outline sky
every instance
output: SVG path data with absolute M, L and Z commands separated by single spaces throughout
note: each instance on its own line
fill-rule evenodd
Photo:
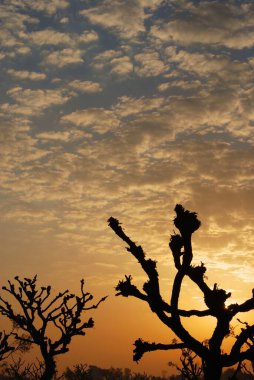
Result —
M 195 263 L 206 262 L 209 286 L 215 282 L 232 293 L 231 302 L 241 302 L 250 297 L 254 273 L 254 223 L 253 171 L 254 115 L 254 5 L 252 1 L 128 0 L 1 0 L 0 11 L 2 21 L 0 35 L 1 47 L 0 138 L 1 284 L 17 275 L 26 276 L 37 274 L 41 285 L 51 284 L 57 291 L 67 289 L 78 291 L 80 278 L 85 278 L 87 289 L 97 297 L 110 295 L 94 314 L 95 328 L 85 337 L 74 339 L 70 352 L 61 358 L 61 366 L 83 362 L 108 367 L 131 367 L 134 371 L 160 374 L 164 370 L 169 372 L 168 361 L 176 360 L 174 352 L 146 354 L 139 365 L 132 362 L 133 341 L 140 337 L 150 341 L 169 343 L 174 337 L 152 314 L 147 305 L 138 300 L 116 297 L 114 288 L 124 275 L 132 274 L 134 283 L 141 286 L 147 278 L 106 223 L 110 215 L 118 218 L 129 235 L 142 246 L 149 256 L 158 262 L 162 292 L 168 300 L 175 272 L 168 246 L 169 238 L 173 230 L 174 205 L 179 203 L 198 214 L 202 224 L 193 241 Z M 181 300 L 183 307 L 204 308 L 202 294 L 186 280 L 183 286 Z M 209 335 L 215 322 L 209 318 L 201 322 L 195 318 L 185 322 L 201 340 Z

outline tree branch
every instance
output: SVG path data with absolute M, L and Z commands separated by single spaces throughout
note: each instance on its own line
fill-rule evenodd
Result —
M 138 362 L 146 352 L 150 352 L 158 350 L 164 350 L 181 349 L 186 347 L 187 346 L 183 343 L 162 344 L 160 343 L 152 343 L 146 342 L 139 338 L 134 342 L 135 348 L 133 352 L 133 360 Z

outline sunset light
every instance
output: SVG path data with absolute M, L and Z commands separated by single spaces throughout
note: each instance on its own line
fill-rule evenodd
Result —
M 0 275 L 1 287 L 15 282 L 15 277 L 33 279 L 36 274 L 37 287 L 51 286 L 51 298 L 68 289 L 71 294 L 80 295 L 80 280 L 85 292 L 94 295 L 91 305 L 100 305 L 85 311 L 82 322 L 92 318 L 94 322 L 84 335 L 72 337 L 68 352 L 56 357 L 58 373 L 81 363 L 106 368 L 130 368 L 132 372 L 161 376 L 167 379 L 178 371 L 169 362 L 179 363 L 181 350 L 147 352 L 138 363 L 133 360 L 134 342 L 141 337 L 143 341 L 170 344 L 178 336 L 159 320 L 148 304 L 132 296 L 116 296 L 125 292 L 118 284 L 131 278 L 131 283 L 141 290 L 148 277 L 120 234 L 119 226 L 137 246 L 141 245 L 147 258 L 156 261 L 162 298 L 170 305 L 174 279 L 187 258 L 186 229 L 192 236 L 193 257 L 186 266 L 205 267 L 204 280 L 215 293 L 220 289 L 231 295 L 224 305 L 228 311 L 231 304 L 241 305 L 252 297 L 254 270 L 254 173 L 253 167 L 254 119 L 254 3 L 249 0 L 205 1 L 191 0 L 1 0 L 0 5 L 1 28 L 0 39 L 1 89 L 0 116 L 1 214 L 0 225 L 2 269 Z M 183 276 L 178 307 L 183 310 L 205 310 L 208 306 L 189 269 Z M 194 316 L 181 318 L 184 327 L 201 345 L 210 338 L 216 325 L 215 313 L 201 318 Z M 252 324 L 254 314 L 252 310 L 234 317 L 230 323 L 231 333 L 222 346 L 225 353 L 229 353 L 235 338 L 242 328 Z M 41 358 L 38 349 L 33 347 L 21 356 L 28 363 Z M 1 330 L 10 333 L 13 324 L 0 314 Z M 177 256 L 172 253 L 179 242 L 172 235 L 181 233 L 184 243 Z M 182 216 L 184 209 L 196 214 Z M 54 338 L 59 335 L 51 327 Z

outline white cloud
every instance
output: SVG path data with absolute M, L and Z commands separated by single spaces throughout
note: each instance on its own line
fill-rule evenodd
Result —
M 149 50 L 141 52 L 135 55 L 134 58 L 136 62 L 135 69 L 135 73 L 136 71 L 137 75 L 146 77 L 162 75 L 161 74 L 168 70 L 169 67 L 160 59 L 158 52 L 150 50 Z
M 70 95 L 69 95 L 62 90 L 52 90 L 48 89 L 44 90 L 39 89 L 35 90 L 29 89 L 25 89 L 21 87 L 15 87 L 7 91 L 7 94 L 17 102 L 13 105 L 10 104 L 2 105 L 2 109 L 8 110 L 11 112 L 27 115 L 37 114 L 45 109 L 54 105 L 60 105 L 66 103 L 70 99 Z
M 82 16 L 87 17 L 91 23 L 98 24 L 115 32 L 122 38 L 127 39 L 131 38 L 135 38 L 140 33 L 145 31 L 144 21 L 147 16 L 145 12 L 145 8 L 151 9 L 157 6 L 161 1 L 151 1 L 147 0 L 143 1 L 135 0 L 129 0 L 128 2 L 124 2 L 120 0 L 102 0 L 99 5 L 89 9 L 85 9 L 80 12 Z
M 74 80 L 70 82 L 69 81 L 68 86 L 69 86 L 75 90 L 82 93 L 97 93 L 102 91 L 102 88 L 100 84 L 96 82 L 88 81 Z
M 247 62 L 243 62 L 231 59 L 229 55 L 223 54 L 199 53 L 191 53 L 185 50 L 180 49 L 178 50 L 174 47 L 169 47 L 165 49 L 165 54 L 169 57 L 170 61 L 178 64 L 178 68 L 187 72 L 190 74 L 194 73 L 199 76 L 204 76 L 207 78 L 212 75 L 214 81 L 216 77 L 233 84 L 237 81 L 240 83 L 249 82 L 252 74 Z
M 25 34 L 23 37 L 29 44 L 32 43 L 39 46 L 48 46 L 46 45 L 58 46 L 65 45 L 65 46 L 73 49 L 78 47 L 79 44 L 89 44 L 98 40 L 98 35 L 95 31 L 91 30 L 87 30 L 80 34 L 76 33 L 67 33 L 61 32 L 51 28 L 47 28 L 49 29 L 44 29 Z M 9 43 L 11 41 L 9 38 Z
M 90 43 L 98 40 L 99 37 L 97 32 L 96 32 L 92 30 L 90 31 L 85 31 L 81 34 L 78 37 L 78 41 L 81 43 Z
M 29 54 L 31 51 L 31 49 L 27 46 L 20 46 L 22 47 L 18 47 L 16 50 L 17 55 L 18 54 L 25 55 Z
M 109 131 L 113 130 L 119 125 L 119 121 L 111 110 L 106 109 L 102 108 L 88 108 L 90 109 L 85 109 L 73 112 L 62 117 L 61 120 L 63 122 L 67 122 L 71 123 L 80 127 L 88 127 L 99 134 L 103 134 Z
M 59 22 L 62 24 L 68 24 L 69 22 L 69 18 L 68 17 L 65 17 L 61 18 Z
M 39 139 L 47 141 L 60 141 L 65 142 L 69 141 L 70 137 L 70 132 L 66 131 L 64 132 L 46 132 L 38 133 L 37 136 Z
M 133 63 L 130 57 L 126 55 L 123 51 L 119 50 L 106 50 L 96 55 L 93 60 L 92 67 L 98 70 L 109 70 L 111 74 L 118 76 L 122 76 L 124 77 L 132 73 L 134 69 L 133 67 Z
M 110 50 L 106 50 L 98 54 L 94 57 L 94 61 L 102 62 L 104 61 L 108 62 L 115 58 L 119 57 L 122 53 L 116 50 L 112 50 L 112 49 Z
M 202 89 L 202 85 L 201 81 L 197 80 L 171 80 L 173 81 L 163 83 L 158 86 L 158 91 L 162 92 L 170 89 L 177 88 L 184 90 L 189 90 Z
M 111 73 L 114 74 L 121 76 L 124 76 L 130 74 L 132 71 L 133 73 L 133 65 L 129 57 L 127 56 L 124 56 L 120 57 L 114 58 L 110 61 L 111 69 Z
M 10 5 L 13 5 L 25 10 L 27 9 L 31 9 L 38 12 L 43 12 L 49 15 L 53 15 L 58 10 L 62 10 L 66 9 L 69 5 L 69 1 L 67 0 L 35 0 L 37 1 L 29 0 L 9 0 Z
M 83 62 L 83 54 L 84 54 L 83 50 L 81 50 L 77 48 L 66 48 L 61 50 L 55 51 L 48 53 L 44 53 L 44 56 L 43 63 L 47 65 L 57 66 L 57 67 L 61 68 L 65 66 L 74 64 L 78 64 Z
M 125 96 L 118 98 L 118 103 L 114 106 L 116 113 L 122 117 L 127 117 L 131 115 L 140 114 L 142 115 L 144 112 L 153 111 L 157 110 L 161 108 L 165 102 L 165 99 L 162 97 L 147 98 L 145 97 L 137 98 L 133 98 Z
M 151 31 L 151 35 L 165 42 L 173 41 L 178 44 L 187 46 L 193 44 L 207 44 L 220 45 L 235 49 L 240 49 L 253 46 L 254 42 L 254 23 L 253 21 L 254 9 L 252 4 L 240 4 L 232 2 L 226 3 L 215 1 L 211 2 L 207 1 L 202 1 L 195 5 L 191 2 L 183 3 L 183 5 L 179 4 L 179 8 L 184 12 L 180 11 L 174 14 L 174 18 L 167 23 L 163 22 L 157 25 L 152 26 Z M 187 14 L 184 10 L 188 4 L 190 5 Z
M 19 40 L 14 35 L 13 37 L 12 33 L 7 30 L 2 29 L 0 36 L 0 40 L 2 47 L 11 48 L 12 48 L 21 44 Z
M 28 24 L 36 24 L 39 22 L 38 19 L 27 14 L 18 11 L 13 5 L 9 3 L 0 5 L 1 22 L 0 31 L 0 43 L 2 47 L 9 49 L 8 55 L 13 54 L 14 57 L 17 49 L 20 54 L 24 53 L 25 46 L 23 38 Z
M 33 71 L 19 70 L 18 70 L 11 69 L 7 70 L 8 74 L 18 79 L 24 80 L 28 79 L 29 80 L 35 81 L 39 80 L 43 80 L 46 78 L 46 74 L 45 73 L 31 72 Z
M 3 31 L 8 31 L 15 36 L 15 34 L 18 38 L 18 33 L 20 33 L 26 30 L 26 27 L 27 23 L 30 24 L 36 24 L 40 21 L 36 18 L 24 13 L 18 12 L 18 9 L 9 2 L 7 3 L 9 4 L 4 4 L 0 5 L 1 16 L 2 20 L 2 25 Z
M 33 32 L 27 35 L 27 38 L 34 43 L 40 46 L 45 45 L 66 45 L 70 44 L 72 40 L 70 35 L 67 33 L 58 32 L 58 31 L 51 29 L 44 29 L 42 30 Z

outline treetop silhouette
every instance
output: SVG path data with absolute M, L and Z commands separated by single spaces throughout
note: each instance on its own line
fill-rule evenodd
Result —
M 226 307 L 225 302 L 231 295 L 231 293 L 219 288 L 217 284 L 210 288 L 205 281 L 206 268 L 204 264 L 192 265 L 193 256 L 191 239 L 194 232 L 198 230 L 201 224 L 197 217 L 197 213 L 188 211 L 179 203 L 175 207 L 176 216 L 173 221 L 175 226 L 179 231 L 179 235 L 175 233 L 170 237 L 169 245 L 173 258 L 176 271 L 172 288 L 171 299 L 167 302 L 161 297 L 158 274 L 155 261 L 146 258 L 142 247 L 131 240 L 123 230 L 118 220 L 112 217 L 108 220 L 110 228 L 127 244 L 127 249 L 137 260 L 147 275 L 148 279 L 143 285 L 143 290 L 138 289 L 132 282 L 132 276 L 126 275 L 124 280 L 120 281 L 116 287 L 117 294 L 125 297 L 132 296 L 148 303 L 150 308 L 166 326 L 170 328 L 181 341 L 167 344 L 145 342 L 141 339 L 136 339 L 133 359 L 137 361 L 141 359 L 144 353 L 157 350 L 188 349 L 192 351 L 201 358 L 203 364 L 204 380 L 217 380 L 221 378 L 223 367 L 229 367 L 247 360 L 254 361 L 254 325 L 245 324 L 240 333 L 236 336 L 230 352 L 224 354 L 221 348 L 223 341 L 230 333 L 230 323 L 233 317 L 240 312 L 246 312 L 254 309 L 254 288 L 250 298 L 241 304 L 234 303 Z M 207 310 L 181 310 L 178 305 L 182 283 L 185 276 L 189 277 L 198 287 L 203 294 Z M 216 318 L 216 326 L 212 335 L 205 343 L 194 338 L 183 326 L 181 318 L 192 316 L 204 317 L 209 316 Z
M 83 313 L 96 308 L 108 297 L 103 297 L 96 303 L 91 303 L 93 296 L 84 290 L 84 280 L 80 280 L 80 295 L 71 294 L 68 289 L 52 297 L 52 290 L 51 286 L 41 287 L 37 287 L 37 277 L 20 279 L 17 275 L 14 283 L 8 280 L 8 286 L 3 286 L 2 290 L 16 300 L 19 310 L 13 307 L 10 301 L 0 296 L 0 313 L 8 318 L 13 324 L 15 331 L 12 333 L 17 341 L 30 345 L 34 344 L 38 346 L 44 361 L 44 372 L 41 378 L 43 380 L 51 380 L 56 370 L 55 356 L 68 352 L 71 341 L 74 336 L 86 334 L 85 330 L 94 326 L 94 321 L 90 317 L 86 322 L 82 321 Z M 55 330 L 54 338 L 51 337 L 50 326 Z

